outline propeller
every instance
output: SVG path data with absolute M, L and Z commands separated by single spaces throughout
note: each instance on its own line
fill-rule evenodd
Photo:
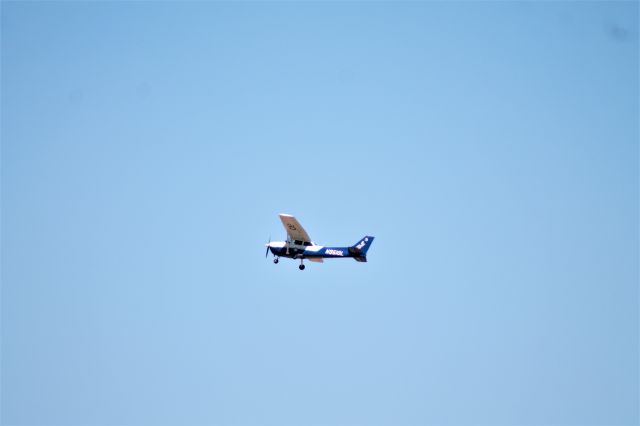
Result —
M 270 242 L 271 238 L 269 235 L 269 241 L 266 245 L 267 249 L 266 250 L 265 259 L 268 256 L 270 247 Z

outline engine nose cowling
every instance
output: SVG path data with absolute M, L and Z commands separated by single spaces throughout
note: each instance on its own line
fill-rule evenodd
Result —
M 270 242 L 264 246 L 266 246 L 268 251 L 270 251 L 273 255 L 277 256 L 281 255 L 283 251 L 286 243 L 285 242 L 281 242 L 275 241 L 277 242 Z

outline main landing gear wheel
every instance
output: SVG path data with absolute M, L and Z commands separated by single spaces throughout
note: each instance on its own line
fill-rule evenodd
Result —
M 303 264 L 299 265 L 299 269 L 302 270 L 306 269 L 305 268 L 305 266 L 306 265 Z
M 273 262 L 275 263 L 273 264 L 277 264 L 279 261 L 279 259 L 278 258 L 274 258 Z

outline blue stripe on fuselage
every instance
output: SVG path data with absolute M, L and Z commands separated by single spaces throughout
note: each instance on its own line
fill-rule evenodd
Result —
M 287 255 L 287 251 L 286 247 L 270 247 L 271 252 L 276 256 L 294 258 L 306 258 L 310 257 L 333 258 L 351 258 L 355 256 L 350 253 L 348 247 L 324 247 L 321 249 L 316 251 L 310 250 L 302 250 L 290 247 Z

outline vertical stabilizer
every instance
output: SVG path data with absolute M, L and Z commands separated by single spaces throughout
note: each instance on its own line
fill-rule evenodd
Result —
M 364 236 L 358 243 L 353 246 L 349 247 L 349 253 L 354 257 L 356 261 L 365 262 L 367 261 L 366 256 L 367 252 L 371 245 L 374 239 L 374 236 Z

